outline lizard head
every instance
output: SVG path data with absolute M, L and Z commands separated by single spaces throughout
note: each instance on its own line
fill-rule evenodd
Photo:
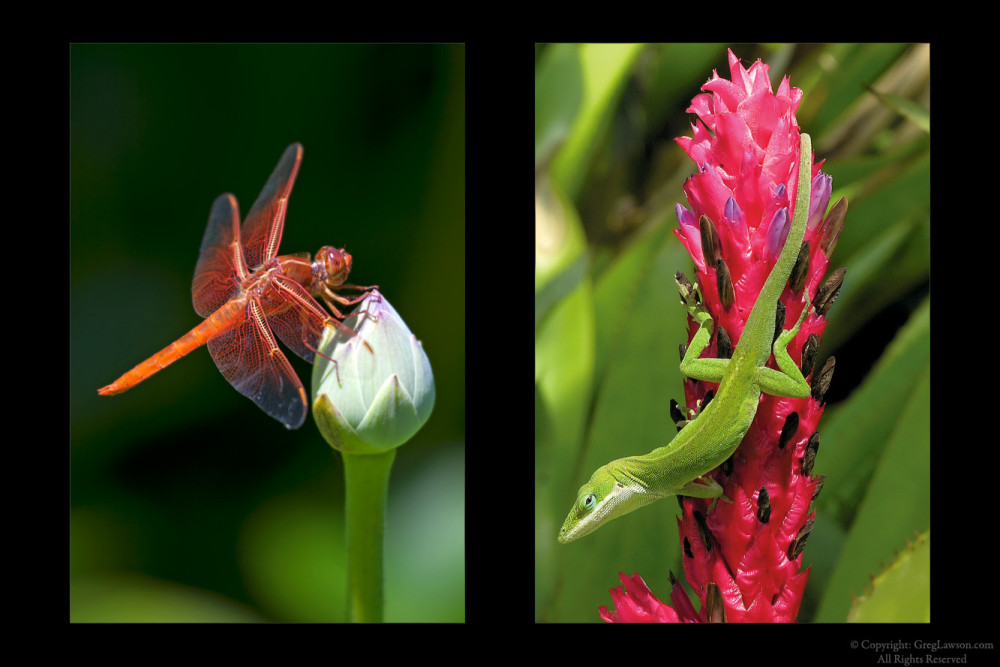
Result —
M 605 523 L 655 500 L 657 496 L 650 494 L 645 487 L 620 472 L 613 462 L 596 470 L 589 481 L 579 489 L 576 500 L 563 525 L 559 532 L 558 539 L 559 543 L 568 543 L 590 533 Z

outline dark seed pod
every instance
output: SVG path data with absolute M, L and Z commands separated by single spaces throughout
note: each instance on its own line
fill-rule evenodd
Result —
M 820 475 L 816 480 L 816 485 L 811 500 L 815 500 L 818 496 L 822 490 L 825 482 L 825 475 Z
M 808 241 L 804 241 L 789 278 L 789 285 L 794 292 L 798 292 L 802 290 L 805 285 L 806 279 L 808 275 L 810 260 L 810 246 Z
M 789 560 L 793 560 L 799 556 L 802 552 L 813 527 L 814 519 L 810 519 L 800 530 L 798 534 L 789 547 L 788 554 Z
M 701 215 L 699 222 L 703 257 L 706 266 L 714 265 L 721 256 L 721 246 L 717 229 L 710 219 L 705 215 Z
M 827 360 L 823 367 L 820 371 L 818 377 L 813 379 L 812 388 L 812 398 L 818 402 L 823 402 L 823 400 L 832 380 L 833 374 L 835 367 L 835 357 L 831 356 Z
M 846 197 L 842 197 L 834 206 L 829 213 L 824 221 L 822 234 L 820 242 L 820 248 L 827 257 L 831 257 L 836 246 L 841 232 L 844 227 L 848 205 L 848 201 Z
M 733 347 L 730 336 L 726 330 L 721 325 L 718 327 L 717 340 L 717 357 L 721 359 L 729 359 L 732 357 Z
M 707 621 L 710 623 L 726 623 L 725 607 L 722 596 L 721 591 L 715 582 L 709 582 L 706 587 L 706 600 L 705 604 Z
M 727 476 L 732 475 L 734 468 L 734 462 L 735 452 L 731 455 L 720 465 L 720 470 Z
M 670 415 L 678 430 L 679 431 L 686 421 L 686 416 L 679 406 L 679 405 L 675 399 L 670 399 Z
M 786 309 L 783 303 L 779 300 L 776 307 L 775 314 L 775 324 L 774 331 L 771 343 L 772 347 L 783 330 L 786 318 Z
M 808 476 L 812 473 L 813 467 L 820 442 L 820 437 L 818 432 L 813 432 L 810 436 L 806 446 L 802 460 L 801 469 L 801 475 Z
M 786 418 L 779 438 L 778 447 L 779 449 L 783 449 L 794 437 L 797 431 L 799 424 L 799 415 L 795 412 L 791 412 Z
M 758 502 L 757 519 L 763 524 L 767 524 L 769 520 L 771 512 L 771 506 L 768 493 L 765 487 L 761 487 L 758 497 Z
M 817 292 L 814 304 L 817 315 L 824 317 L 839 295 L 840 290 L 846 273 L 846 267 L 841 267 L 832 273 Z
M 735 290 L 729 269 L 725 262 L 722 258 L 718 258 L 716 263 L 717 275 L 717 283 L 720 300 L 720 302 L 724 309 L 728 311 L 735 302 Z
M 808 377 L 812 371 L 814 366 L 820 343 L 820 339 L 818 335 L 814 333 L 809 335 L 802 349 L 800 366 L 803 377 Z
M 697 523 L 699 534 L 705 549 L 710 552 L 712 549 L 711 533 L 704 516 L 698 511 L 693 511 L 693 515 Z
M 678 270 L 675 274 L 675 281 L 678 287 L 682 305 L 686 305 L 690 294 L 695 291 L 693 286 L 683 271 Z

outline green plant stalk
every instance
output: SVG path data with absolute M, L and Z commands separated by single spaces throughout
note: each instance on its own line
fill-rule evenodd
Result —
M 396 449 L 391 449 L 381 454 L 357 454 L 343 453 L 346 493 L 346 536 L 348 563 L 348 607 L 349 617 L 352 622 L 382 622 L 384 610 L 383 579 L 383 552 L 384 520 L 390 472 Z

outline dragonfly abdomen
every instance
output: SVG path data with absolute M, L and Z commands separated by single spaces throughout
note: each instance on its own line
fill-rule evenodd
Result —
M 183 336 L 125 373 L 114 382 L 98 390 L 99 395 L 112 395 L 124 392 L 216 337 L 240 323 L 245 303 L 245 298 L 237 298 L 228 302 Z

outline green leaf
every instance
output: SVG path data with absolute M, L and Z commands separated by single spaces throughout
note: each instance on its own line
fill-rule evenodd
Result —
M 535 86 L 535 160 L 536 170 L 551 158 L 568 135 L 578 113 L 583 99 L 583 73 L 578 47 L 567 44 L 557 44 L 547 49 L 537 67 Z
M 536 328 L 552 307 L 562 299 L 567 298 L 587 276 L 588 256 L 584 231 L 574 206 L 546 173 L 536 174 L 535 191 L 536 210 L 535 259 L 535 324 Z
M 578 50 L 579 63 L 583 93 L 579 109 L 566 141 L 555 160 L 553 167 L 553 175 L 571 198 L 575 199 L 579 192 L 599 140 L 610 123 L 613 110 L 618 101 L 625 82 L 635 59 L 642 48 L 642 44 L 587 44 L 574 47 Z M 536 160 L 540 150 L 536 147 Z
M 864 623 L 875 622 L 913 623 L 917 622 L 930 623 L 930 530 L 918 536 L 917 542 L 911 544 L 894 559 L 885 570 L 872 580 L 870 590 L 854 601 L 847 621 Z
M 899 544 L 912 535 L 928 528 L 930 517 L 930 466 L 929 451 L 930 365 L 927 357 L 908 385 L 895 380 L 890 383 L 894 389 L 902 387 L 906 395 L 903 401 L 891 397 L 886 400 L 866 391 L 869 406 L 866 415 L 862 406 L 856 410 L 883 435 L 862 433 L 858 443 L 846 436 L 844 427 L 838 432 L 828 427 L 823 441 L 832 443 L 824 450 L 836 453 L 838 449 L 852 450 L 855 458 L 860 454 L 859 447 L 876 444 L 884 437 L 884 450 L 877 460 L 869 484 L 852 490 L 852 494 L 863 493 L 815 620 L 830 622 L 844 621 L 852 597 L 864 589 L 866 573 L 877 571 L 880 563 L 888 562 Z M 842 470 L 835 475 L 825 472 L 828 486 L 832 484 L 831 496 L 843 503 L 846 485 L 837 488 L 840 479 L 864 480 L 866 476 L 866 465 L 858 465 L 846 472 Z M 912 345 L 924 346 L 919 335 Z M 837 421 L 851 418 L 839 413 Z M 857 425 L 855 435 L 864 426 Z M 893 409 L 902 406 L 898 413 Z
M 835 518 L 844 528 L 848 528 L 881 457 L 901 419 L 914 390 L 928 367 L 930 351 L 930 307 L 928 298 L 895 337 L 860 387 L 841 405 L 826 412 L 821 425 L 823 442 L 832 444 L 823 448 L 817 467 L 818 472 L 826 475 L 824 489 L 816 504 L 819 511 Z
M 904 97 L 890 93 L 881 93 L 869 86 L 869 91 L 873 94 L 886 106 L 895 111 L 915 124 L 928 134 L 930 134 L 930 119 L 929 110 Z
M 71 586 L 71 623 L 223 623 L 262 622 L 262 617 L 249 607 L 224 597 L 218 593 L 130 572 L 110 572 L 99 574 L 75 576 Z

